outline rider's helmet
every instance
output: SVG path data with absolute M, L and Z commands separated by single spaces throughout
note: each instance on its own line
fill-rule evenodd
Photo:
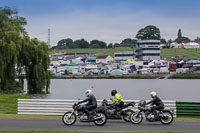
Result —
M 86 98 L 87 97 L 88 97 L 92 95 L 92 90 L 89 89 L 85 91 Z
M 115 96 L 115 95 L 117 92 L 117 90 L 112 90 L 111 92 L 111 96 Z
M 153 98 L 157 96 L 156 91 L 155 93 L 154 91 L 150 93 L 150 96 Z

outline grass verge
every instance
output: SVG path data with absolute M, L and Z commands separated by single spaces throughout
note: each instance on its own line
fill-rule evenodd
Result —
M 170 77 L 170 79 L 200 79 L 200 73 L 187 73 L 183 74 L 175 74 Z
M 7 130 L 3 130 L 1 131 L 0 132 L 1 133 L 115 133 L 113 132 L 92 132 L 94 131 L 90 132 L 76 131 L 21 131 L 23 130 L 13 131 Z M 200 132 L 119 132 L 122 133 L 200 133 Z
M 157 74 L 138 74 L 136 75 L 123 75 L 119 76 L 105 75 L 101 75 L 85 76 L 81 75 L 77 76 L 68 75 L 60 76 L 53 76 L 50 78 L 55 79 L 156 79 L 161 77 L 164 75 L 159 74 L 155 75 Z
M 114 57 L 114 52 L 123 51 L 133 51 L 133 48 L 127 47 L 117 47 L 114 49 L 110 48 L 100 49 L 70 49 L 54 50 L 50 51 L 50 54 L 59 53 L 64 53 L 62 52 L 71 53 L 90 53 L 90 56 L 98 56 L 105 55 L 109 55 L 113 57 Z
M 32 97 L 20 94 L 0 94 L 0 113 L 7 114 L 16 114 L 17 112 L 17 99 L 29 99 Z

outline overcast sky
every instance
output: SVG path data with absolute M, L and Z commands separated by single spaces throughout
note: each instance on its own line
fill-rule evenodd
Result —
M 48 38 L 48 27 L 51 31 L 51 44 L 52 46 L 56 45 L 59 40 L 66 38 L 71 38 L 75 40 L 83 38 L 89 41 L 96 39 L 104 41 L 107 43 L 119 43 L 126 38 L 134 38 L 138 30 L 148 25 L 155 25 L 160 29 L 162 38 L 169 39 L 175 39 L 177 36 L 178 29 L 182 29 L 182 35 L 194 39 L 200 36 L 200 8 L 199 10 L 200 0 L 0 0 L 0 6 L 3 7 L 8 6 L 19 11 L 19 16 L 24 16 L 29 24 L 25 27 L 32 38 L 37 37 L 39 40 L 47 42 Z

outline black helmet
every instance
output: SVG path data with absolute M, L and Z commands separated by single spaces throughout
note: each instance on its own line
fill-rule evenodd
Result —
M 117 90 L 112 90 L 111 93 L 112 97 L 113 95 L 114 97 L 117 92 Z

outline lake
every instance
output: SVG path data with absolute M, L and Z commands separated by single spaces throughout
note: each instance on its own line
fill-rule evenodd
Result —
M 112 89 L 116 89 L 124 98 L 126 100 L 131 100 L 150 99 L 150 97 L 149 93 L 152 91 L 156 91 L 159 97 L 164 100 L 188 101 L 195 102 L 200 102 L 200 89 L 199 85 L 200 81 L 198 78 L 197 80 L 191 79 L 193 80 L 187 79 L 71 79 L 73 80 L 67 79 L 52 79 L 51 82 L 50 90 L 50 94 L 44 95 L 43 94 L 42 98 L 51 99 L 61 99 L 74 100 L 79 99 L 77 98 L 84 99 L 85 97 L 84 92 L 88 89 L 92 89 L 94 94 L 98 100 L 103 99 L 108 99 L 112 98 L 111 94 L 110 93 Z M 93 88 L 90 87 L 93 86 Z M 26 89 L 26 84 L 25 87 Z

